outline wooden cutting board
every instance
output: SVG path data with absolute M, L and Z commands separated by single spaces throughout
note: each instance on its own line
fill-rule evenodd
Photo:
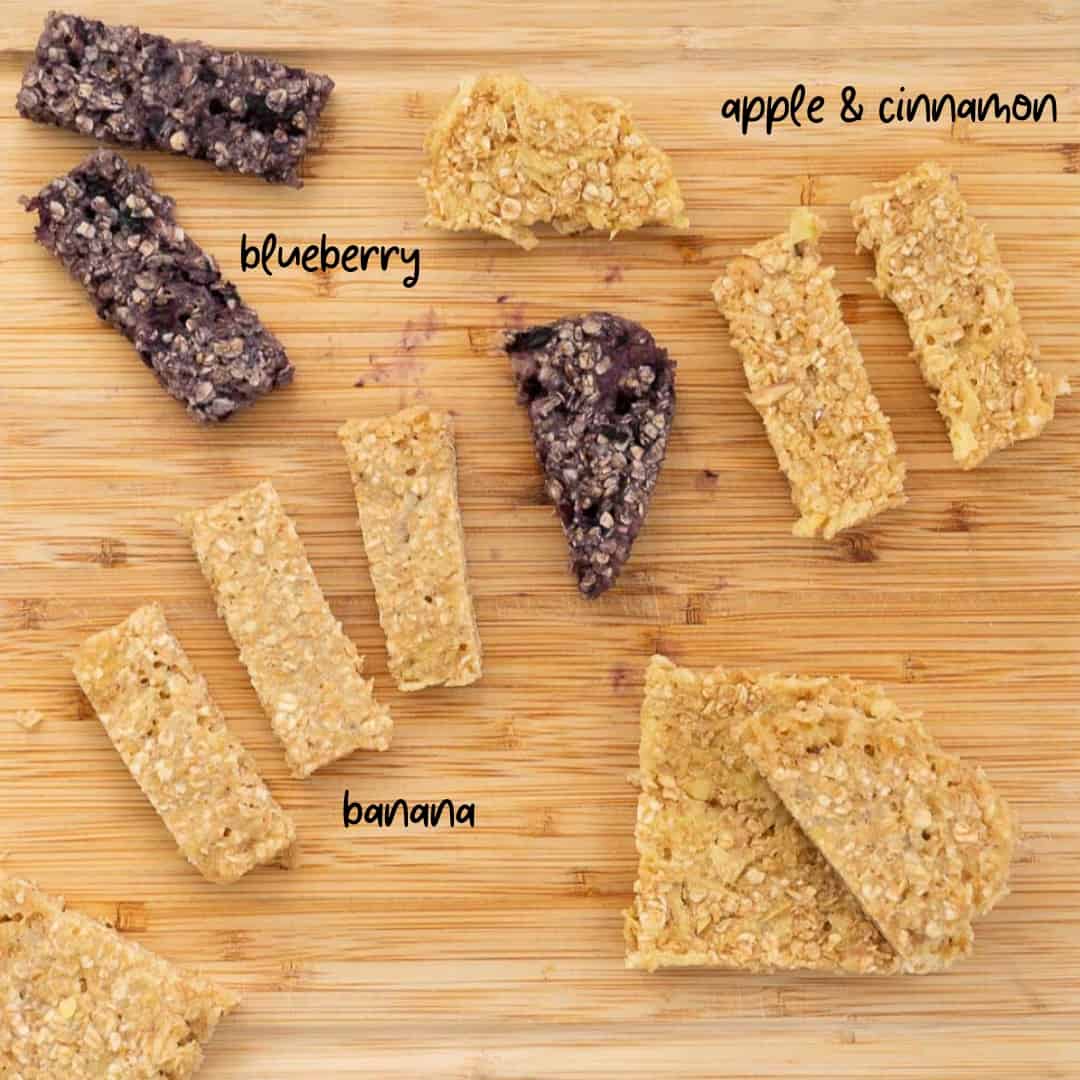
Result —
M 218 429 L 194 426 L 34 239 L 17 201 L 90 151 L 87 140 L 21 121 L 10 105 L 48 4 L 1 3 L 0 227 L 0 847 L 3 870 L 31 877 L 169 958 L 201 967 L 245 996 L 212 1045 L 205 1080 L 407 1077 L 518 1080 L 528 1077 L 1080 1077 L 1080 723 L 1080 409 L 1068 398 L 1046 436 L 997 456 L 973 474 L 957 471 L 897 313 L 871 291 L 869 258 L 855 254 L 848 200 L 929 157 L 951 165 L 977 213 L 995 229 L 1029 329 L 1051 370 L 1078 375 L 1077 275 L 1080 270 L 1080 10 L 1073 2 L 881 5 L 819 0 L 787 5 L 499 3 L 153 2 L 137 5 L 144 28 L 270 54 L 334 76 L 325 150 L 310 161 L 303 191 L 275 188 L 160 155 L 134 155 L 178 201 L 180 222 L 219 262 L 286 345 L 299 371 L 295 385 Z M 870 980 L 687 972 L 649 976 L 623 971 L 621 920 L 635 877 L 633 788 L 643 665 L 655 650 L 701 669 L 721 662 L 811 673 L 844 671 L 883 682 L 954 750 L 982 762 L 1024 822 L 1012 894 L 979 929 L 975 957 L 943 977 Z M 821 212 L 849 318 L 909 468 L 910 504 L 828 544 L 792 538 L 793 508 L 707 289 L 725 260 L 780 227 L 800 202 Z M 671 153 L 689 205 L 691 232 L 544 240 L 531 255 L 496 240 L 426 231 L 418 175 L 424 131 L 463 73 L 515 67 L 545 86 L 628 98 L 645 130 Z M 645 323 L 679 362 L 677 425 L 648 522 L 618 589 L 591 605 L 577 597 L 498 341 L 501 331 L 584 309 L 610 309 Z M 78 641 L 156 598 L 299 830 L 302 860 L 294 871 L 261 870 L 228 890 L 207 884 L 183 861 L 74 686 L 68 656 Z M 269 476 L 297 523 L 331 604 L 360 648 L 398 726 L 389 754 L 357 754 L 305 782 L 291 780 L 174 515 Z M 457 413 L 462 503 L 487 669 L 473 688 L 399 695 L 391 684 L 336 426 L 419 401 Z M 837 112 L 845 83 L 869 104 L 898 91 L 1057 94 L 1057 124 L 841 124 Z M 240 273 L 240 239 L 275 232 L 281 241 L 420 245 L 421 283 L 407 291 L 396 274 Z M 824 124 L 742 136 L 720 108 L 728 95 L 789 92 L 797 81 L 828 97 Z M 341 828 L 343 791 L 355 799 L 475 802 L 476 829 Z M 102 0 L 91 13 L 112 22 L 137 17 L 131 5 Z M 44 716 L 32 733 L 12 721 L 25 708 Z

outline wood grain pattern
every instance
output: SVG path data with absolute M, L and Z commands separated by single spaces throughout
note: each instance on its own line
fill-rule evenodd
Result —
M 145 28 L 270 53 L 334 76 L 326 149 L 310 162 L 303 192 L 267 187 L 184 160 L 136 154 L 178 201 L 181 224 L 218 260 L 291 351 L 298 382 L 218 430 L 193 426 L 43 250 L 15 202 L 88 152 L 84 139 L 22 122 L 9 105 L 48 4 L 1 2 L 0 273 L 6 299 L 0 327 L 0 849 L 5 870 L 33 877 L 169 957 L 201 967 L 246 995 L 213 1044 L 205 1080 L 393 1076 L 511 1080 L 538 1077 L 1062 1078 L 1080 1076 L 1080 732 L 1076 704 L 1080 687 L 1080 408 L 1068 398 L 1047 433 L 966 474 L 957 470 L 896 312 L 869 288 L 870 260 L 855 254 L 847 201 L 929 156 L 953 165 L 979 215 L 994 226 L 1028 326 L 1050 369 L 1077 374 L 1080 251 L 1080 13 L 1072 2 L 886 5 L 815 0 L 790 5 L 628 2 L 602 10 L 564 2 L 433 5 L 419 0 L 143 3 L 137 12 Z M 905 707 L 921 708 L 946 747 L 981 760 L 1024 821 L 1013 894 L 979 929 L 975 958 L 940 978 L 875 980 L 624 972 L 620 915 L 635 878 L 633 769 L 643 665 L 654 649 L 688 665 L 737 664 L 849 673 L 885 681 Z M 743 246 L 778 230 L 800 202 L 822 213 L 845 307 L 909 468 L 909 505 L 831 543 L 792 539 L 790 501 L 707 290 L 720 266 Z M 425 128 L 463 73 L 512 66 L 547 86 L 622 96 L 676 163 L 693 223 L 690 233 L 545 240 L 528 256 L 497 240 L 426 232 L 417 177 Z M 678 360 L 680 400 L 667 463 L 645 528 L 618 589 L 591 605 L 577 597 L 497 339 L 502 330 L 585 308 L 607 308 L 644 322 Z M 259 871 L 228 890 L 205 884 L 180 856 L 76 690 L 68 657 L 78 641 L 155 598 L 298 827 L 302 858 L 295 872 Z M 397 720 L 389 754 L 357 754 L 306 782 L 291 780 L 174 516 L 268 476 L 295 517 L 321 581 Z M 401 695 L 392 688 L 336 426 L 418 401 L 456 410 L 463 509 L 487 674 L 475 687 Z M 896 90 L 1057 93 L 1057 125 L 841 125 L 839 88 L 852 82 L 867 102 Z M 388 275 L 239 274 L 239 236 L 275 230 L 284 243 L 317 240 L 421 244 L 423 277 L 412 291 Z M 468 798 L 478 805 L 475 831 L 342 831 L 343 788 L 357 798 Z M 830 97 L 823 125 L 743 138 L 718 112 L 726 95 L 786 91 L 798 80 Z M 114 22 L 133 16 L 131 5 L 101 0 L 91 13 Z M 31 734 L 11 720 L 25 707 L 45 714 Z

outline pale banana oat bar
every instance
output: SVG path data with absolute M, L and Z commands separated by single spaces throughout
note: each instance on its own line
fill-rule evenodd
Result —
M 872 390 L 857 343 L 842 316 L 840 295 L 833 284 L 835 268 L 823 266 L 816 243 L 823 223 L 809 211 L 797 211 L 786 232 L 762 242 L 731 261 L 712 287 L 715 300 L 729 327 L 733 346 L 741 357 L 749 388 L 748 398 L 760 415 L 800 516 L 793 529 L 794 535 L 831 537 L 903 502 L 904 463 L 899 459 L 890 424 Z
M 274 487 L 265 483 L 180 518 L 201 567 L 277 738 L 283 745 L 290 771 L 301 778 L 357 749 L 387 750 L 393 726 L 389 711 L 374 700 L 372 681 L 362 678 L 362 660 L 325 600 L 293 522 L 286 514 Z
M 735 725 L 734 734 L 742 748 L 812 842 L 829 861 L 902 959 L 904 970 L 916 973 L 940 970 L 972 949 L 972 918 L 987 913 L 1007 891 L 1007 878 L 1014 842 L 1014 823 L 1008 805 L 994 792 L 982 771 L 941 750 L 916 715 L 906 715 L 879 688 L 847 678 L 813 678 L 772 675 L 760 679 L 765 693 Z
M 0 1075 L 10 1080 L 187 1080 L 199 1071 L 206 1046 L 221 1018 L 237 1006 L 238 997 L 206 980 L 184 971 L 91 918 L 64 908 L 63 901 L 45 894 L 28 881 L 0 877 Z
M 1053 416 L 1056 396 L 1070 392 L 1067 379 L 1038 370 L 1038 349 L 1023 331 L 1012 279 L 1002 263 L 993 234 L 970 213 L 955 177 L 935 163 L 925 163 L 879 192 L 858 199 L 851 205 L 859 247 L 874 252 L 876 272 L 873 282 L 878 292 L 892 301 L 904 316 L 924 380 L 936 397 L 937 407 L 945 421 L 955 460 L 965 469 L 974 468 L 994 451 L 1039 434 Z
M 208 880 L 222 884 L 234 882 L 256 866 L 266 864 L 288 865 L 295 839 L 294 824 L 277 803 L 256 770 L 256 763 L 228 728 L 205 683 L 170 630 L 160 605 L 152 604 L 139 608 L 120 625 L 91 636 L 77 651 L 74 664 L 75 676 L 129 770 L 172 834 L 183 854 Z
M 652 224 L 688 228 L 683 199 L 668 156 L 638 131 L 625 104 L 613 98 L 575 97 L 544 92 L 516 74 L 486 74 L 464 79 L 456 96 L 437 118 L 424 144 L 431 163 L 419 178 L 430 208 L 426 224 L 455 231 L 482 229 L 529 249 L 539 243 L 532 226 L 548 222 L 561 235 L 592 229 L 614 234 Z
M 704 678 L 657 655 L 649 664 L 641 716 L 640 781 L 636 834 L 640 863 L 633 906 L 626 914 L 627 966 L 649 970 L 677 966 L 716 966 L 749 970 L 798 969 L 882 974 L 897 969 L 895 953 L 732 738 L 731 727 L 767 694 L 751 675 L 718 669 Z
M 413 691 L 436 685 L 465 686 L 481 676 L 481 645 L 468 583 L 464 537 L 459 505 L 453 419 L 448 413 L 415 406 L 379 420 L 346 422 L 338 432 L 352 476 L 366 553 L 387 646 L 389 670 L 402 691 Z

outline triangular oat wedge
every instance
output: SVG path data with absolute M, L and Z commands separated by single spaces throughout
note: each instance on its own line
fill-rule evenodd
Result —
M 740 745 L 816 847 L 827 858 L 903 960 L 905 970 L 916 973 L 940 970 L 971 950 L 973 917 L 986 913 L 1005 893 L 1015 827 L 1008 806 L 992 789 L 982 771 L 941 750 L 916 716 L 904 715 L 880 688 L 845 678 L 810 678 L 773 675 L 759 679 L 765 692 L 734 728 Z
M 674 363 L 644 327 L 605 312 L 563 319 L 513 335 L 506 344 L 519 390 L 519 401 L 528 408 L 536 452 L 545 476 L 545 490 L 557 508 L 570 549 L 571 564 L 583 595 L 593 598 L 613 585 L 642 526 L 664 457 L 675 408 Z
M 838 877 L 800 829 L 731 737 L 731 724 L 752 710 L 765 693 L 750 675 L 719 670 L 703 678 L 656 655 L 648 667 L 641 717 L 640 782 L 636 835 L 640 864 L 633 907 L 626 914 L 627 966 L 648 969 L 679 966 L 716 966 L 749 970 L 802 969 L 856 973 L 887 973 L 897 969 L 896 955 Z
M 429 203 L 427 224 L 455 231 L 479 229 L 508 239 L 528 250 L 538 243 L 531 226 L 549 222 L 558 233 L 570 234 L 592 229 L 614 234 L 652 224 L 687 228 L 688 222 L 681 193 L 669 159 L 636 128 L 624 103 L 612 98 L 580 98 L 546 93 L 515 74 L 487 74 L 463 80 L 456 96 L 436 120 L 425 142 L 431 165 L 419 178 Z

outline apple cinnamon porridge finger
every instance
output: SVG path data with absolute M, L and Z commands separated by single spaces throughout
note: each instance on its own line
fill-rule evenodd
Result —
M 1070 392 L 1068 381 L 1037 368 L 1038 349 L 1025 333 L 1014 297 L 1014 283 L 1001 260 L 993 234 L 971 214 L 954 177 L 938 164 L 925 163 L 880 191 L 854 201 L 852 207 L 858 246 L 874 253 L 876 273 L 873 282 L 878 292 L 896 305 L 906 322 L 924 380 L 935 396 L 938 410 L 945 421 L 955 460 L 966 470 L 975 467 L 994 451 L 1039 435 L 1054 415 L 1056 397 Z
M 79 683 L 129 770 L 165 823 L 183 854 L 208 880 L 223 884 L 234 882 L 259 864 L 289 864 L 296 830 L 258 774 L 254 761 L 228 728 L 207 687 L 167 625 L 161 606 L 153 604 L 139 608 L 122 624 L 89 637 L 75 655 L 74 672 Z
M 857 343 L 843 319 L 839 294 L 833 284 L 834 268 L 822 266 L 817 241 L 823 223 L 807 210 L 794 213 L 788 231 L 760 243 L 731 261 L 713 286 L 714 299 L 729 325 L 732 344 L 742 359 L 749 388 L 748 398 L 760 414 L 800 516 L 793 529 L 794 535 L 830 537 L 903 502 L 904 465 L 899 458 L 889 422 L 871 388 Z
M 274 487 L 265 483 L 180 518 L 201 567 L 277 738 L 283 745 L 290 771 L 301 778 L 357 749 L 387 750 L 391 740 L 392 722 L 388 709 L 375 701 L 372 682 L 361 677 L 363 661 L 326 602 L 293 522 L 286 514 Z

